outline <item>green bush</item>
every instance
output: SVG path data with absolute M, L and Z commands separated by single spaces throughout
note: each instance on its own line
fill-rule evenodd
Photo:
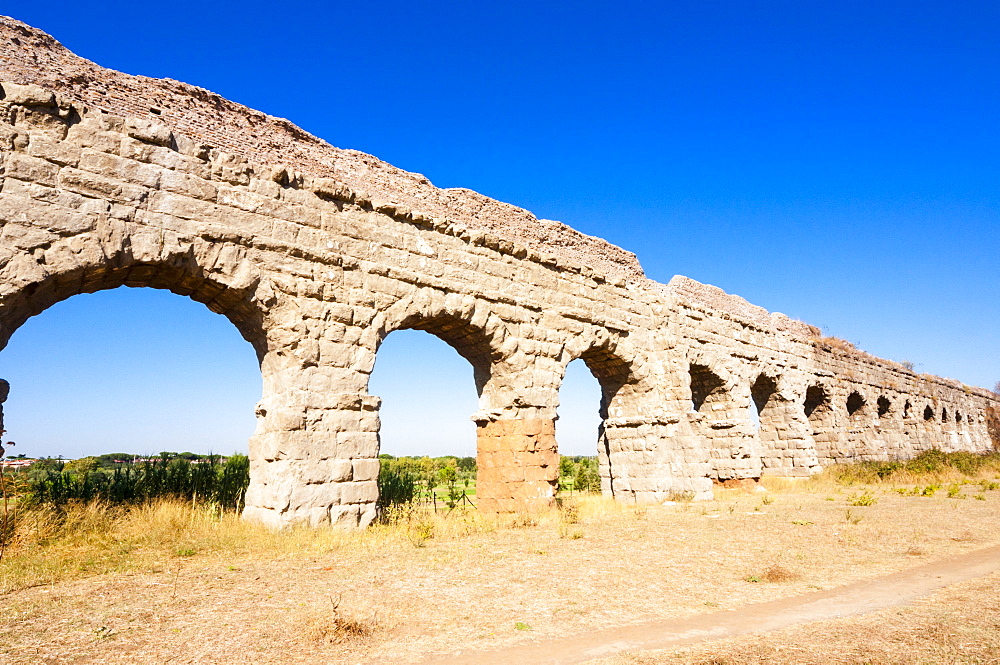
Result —
M 390 506 L 408 504 L 413 502 L 417 494 L 418 484 L 416 475 L 404 464 L 400 464 L 398 460 L 392 459 L 381 459 L 378 480 L 379 497 L 376 504 L 381 514 Z
M 119 465 L 110 470 L 104 470 L 89 462 L 85 464 L 48 465 L 30 477 L 27 487 L 27 495 L 34 501 L 58 506 L 73 501 L 88 501 L 99 500 L 114 504 L 139 503 L 159 498 L 178 498 L 195 502 L 214 503 L 227 510 L 243 511 L 245 493 L 249 483 L 249 459 L 244 455 L 233 455 L 223 462 L 219 456 L 210 456 L 200 463 L 195 463 L 183 458 L 171 458 L 164 454 L 157 461 Z

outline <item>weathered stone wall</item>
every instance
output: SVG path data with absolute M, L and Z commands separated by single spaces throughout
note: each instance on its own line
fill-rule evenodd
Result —
M 477 412 L 480 508 L 495 510 L 532 508 L 552 502 L 558 473 L 555 421 L 559 388 L 568 362 L 581 357 L 602 385 L 602 427 L 596 444 L 603 490 L 624 500 L 656 501 L 680 492 L 709 497 L 714 482 L 743 482 L 766 474 L 807 475 L 834 461 L 910 456 L 930 447 L 984 451 L 992 447 L 985 414 L 998 402 L 990 393 L 912 371 L 820 339 L 815 329 L 683 277 L 663 286 L 645 279 L 630 253 L 464 190 L 442 190 L 360 153 L 336 150 L 292 126 L 179 83 L 130 77 L 80 60 L 43 34 L 4 18 L 0 21 L 0 134 L 0 350 L 25 319 L 72 295 L 125 285 L 162 288 L 191 297 L 230 319 L 257 351 L 264 383 L 251 452 L 247 516 L 278 526 L 293 522 L 367 524 L 375 515 L 380 400 L 367 390 L 380 342 L 395 329 L 423 329 L 447 342 L 472 365 L 481 402 Z

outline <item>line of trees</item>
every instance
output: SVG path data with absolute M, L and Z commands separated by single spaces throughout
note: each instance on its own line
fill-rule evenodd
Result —
M 120 463 L 122 455 L 114 454 L 83 458 L 66 462 L 53 459 L 41 459 L 23 472 L 20 485 L 21 492 L 28 500 L 55 505 L 63 505 L 69 502 L 98 500 L 116 504 L 135 504 L 159 498 L 172 498 L 214 504 L 225 510 L 242 511 L 249 480 L 249 458 L 244 455 L 221 456 L 162 453 L 159 457 L 135 463 Z M 133 456 L 123 456 L 131 461 Z

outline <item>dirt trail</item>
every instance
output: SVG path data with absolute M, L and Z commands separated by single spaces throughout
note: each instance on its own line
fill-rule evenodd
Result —
M 907 603 L 949 585 L 1000 571 L 1000 545 L 941 560 L 875 579 L 866 580 L 842 587 L 745 607 L 736 610 L 594 631 L 568 637 L 526 644 L 493 652 L 458 653 L 425 661 L 428 665 L 446 663 L 450 665 L 496 663 L 563 665 L 610 657 L 623 652 L 643 651 L 728 638 L 749 633 L 761 633 L 799 624 L 863 614 Z

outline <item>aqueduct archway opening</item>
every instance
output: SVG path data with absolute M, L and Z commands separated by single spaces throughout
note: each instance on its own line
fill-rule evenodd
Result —
M 256 354 L 228 321 L 200 304 L 161 289 L 121 287 L 68 297 L 27 320 L 11 337 L 0 357 L 0 372 L 16 386 L 7 428 L 15 439 L 18 430 L 32 432 L 22 444 L 71 458 L 111 453 L 149 456 L 163 451 L 223 454 L 246 453 L 255 424 L 254 406 L 261 397 L 261 376 Z

